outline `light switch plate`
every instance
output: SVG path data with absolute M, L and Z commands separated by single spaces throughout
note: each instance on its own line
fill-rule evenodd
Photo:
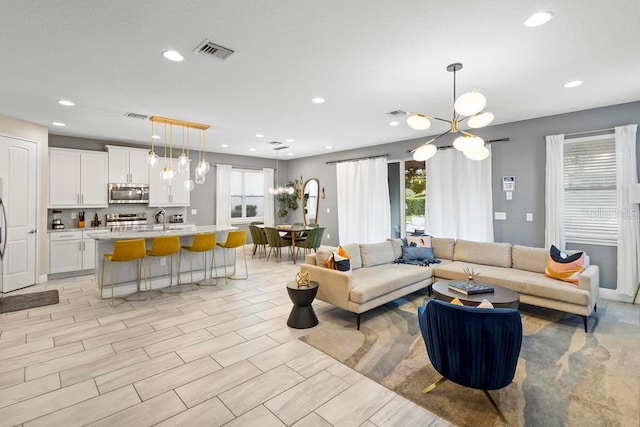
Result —
M 326 208 L 326 212 L 329 213 L 330 213 L 330 208 Z
M 532 222 L 533 220 L 533 213 L 526 213 L 526 221 L 528 222 Z
M 506 220 L 506 212 L 495 212 L 494 215 L 494 219 L 497 220 Z
M 197 215 L 197 209 L 191 209 L 191 215 Z
M 505 194 L 506 196 L 506 200 L 512 200 L 513 196 L 513 193 L 511 191 L 507 191 Z
M 325 235 L 327 236 L 327 239 L 330 239 L 330 234 Z

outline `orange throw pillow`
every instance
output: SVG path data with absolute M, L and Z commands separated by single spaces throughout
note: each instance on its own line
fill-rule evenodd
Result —
M 583 252 L 578 258 L 569 262 L 559 262 L 555 260 L 550 256 L 545 270 L 545 276 L 555 279 L 571 283 L 575 285 L 579 285 L 579 276 L 582 271 L 584 271 L 585 255 Z

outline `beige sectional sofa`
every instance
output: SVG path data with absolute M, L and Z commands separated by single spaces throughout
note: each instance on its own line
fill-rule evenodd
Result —
M 426 267 L 391 263 L 402 254 L 400 238 L 373 244 L 355 244 L 343 246 L 351 257 L 352 272 L 346 273 L 328 269 L 325 264 L 326 260 L 336 248 L 321 246 L 315 254 L 307 255 L 300 269 L 310 273 L 311 279 L 319 283 L 317 298 L 357 314 L 357 325 L 359 329 L 361 313 L 430 285 L 439 279 L 466 280 L 464 269 L 469 267 L 479 274 L 478 281 L 511 289 L 519 293 L 522 303 L 564 311 L 582 316 L 585 328 L 587 332 L 587 318 L 597 307 L 599 284 L 599 269 L 594 264 L 588 267 L 580 274 L 578 286 L 544 276 L 549 249 L 528 247 L 506 243 L 488 243 L 446 238 L 431 238 L 434 254 L 442 262 Z
M 351 258 L 352 271 L 346 273 L 326 268 L 326 261 L 331 255 L 332 251 L 337 249 L 333 247 L 321 246 L 316 253 L 307 255 L 300 269 L 309 272 L 311 280 L 319 283 L 318 292 L 316 298 L 347 310 L 356 313 L 357 328 L 360 329 L 360 317 L 362 313 L 433 284 L 433 272 L 431 268 L 404 264 L 390 264 L 399 257 L 398 251 L 400 247 L 397 242 L 388 241 L 370 244 L 352 244 L 343 246 Z
M 520 302 L 576 314 L 582 316 L 585 330 L 587 332 L 587 317 L 597 309 L 599 286 L 599 268 L 592 264 L 580 274 L 578 286 L 544 276 L 549 250 L 544 248 L 535 248 L 505 243 L 496 243 L 476 242 L 458 239 L 432 238 L 434 253 L 441 263 L 432 265 L 436 279 L 466 280 L 465 268 L 473 268 L 474 272 L 479 274 L 478 281 L 511 289 L 520 294 Z

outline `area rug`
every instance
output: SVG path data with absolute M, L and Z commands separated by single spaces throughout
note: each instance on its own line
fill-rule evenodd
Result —
M 0 313 L 4 313 L 27 309 L 37 307 L 56 304 L 59 302 L 58 290 L 49 290 L 47 291 L 37 292 L 4 297 L 0 302 Z
M 589 319 L 590 332 L 585 334 L 581 317 L 521 304 L 524 335 L 521 353 L 513 382 L 503 389 L 490 392 L 511 425 L 542 426 L 640 426 L 640 326 L 607 319 L 606 308 Z M 300 339 L 357 371 L 456 425 L 465 426 L 483 426 L 504 425 L 482 392 L 447 381 L 425 396 L 420 391 L 441 377 L 430 364 L 417 321 L 417 307 L 425 301 L 426 295 L 414 294 L 406 298 L 397 300 L 364 314 L 360 332 L 355 327 L 355 314 L 338 309 L 321 314 L 321 327 Z

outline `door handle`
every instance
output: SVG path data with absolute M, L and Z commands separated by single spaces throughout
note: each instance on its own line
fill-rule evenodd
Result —
M 28 234 L 35 234 L 37 231 L 37 229 L 32 229 L 28 231 Z

